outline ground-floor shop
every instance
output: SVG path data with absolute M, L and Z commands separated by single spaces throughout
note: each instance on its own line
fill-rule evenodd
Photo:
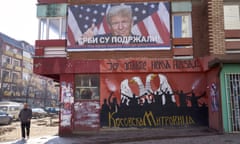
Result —
M 240 132 L 240 64 L 223 64 L 222 67 L 220 74 L 221 86 L 221 90 L 222 98 L 221 96 L 222 106 L 222 110 L 223 128 L 224 132 L 231 133 Z
M 74 70 L 78 70 L 78 72 L 72 73 L 67 73 L 60 75 L 61 103 L 62 105 L 60 117 L 60 134 L 64 134 L 82 131 L 97 130 L 107 128 L 144 128 L 179 127 L 209 126 L 215 129 L 221 129 L 220 121 L 216 126 L 213 121 L 218 118 L 220 114 L 219 79 L 217 74 L 219 70 L 218 68 L 209 69 L 206 60 L 197 59 L 185 60 L 163 59 L 135 59 L 111 60 L 106 60 L 81 62 L 81 65 L 75 65 L 80 63 L 76 61 L 72 63 Z
M 35 65 L 34 69 L 35 73 L 53 78 L 60 82 L 60 101 L 61 111 L 59 117 L 60 122 L 59 127 L 59 135 L 66 135 L 74 132 L 116 128 L 142 128 L 183 127 L 206 126 L 217 131 L 227 133 L 240 132 L 240 119 L 239 112 L 240 104 L 239 100 L 240 88 L 240 68 L 238 59 L 232 60 L 230 56 L 225 59 L 210 57 L 204 57 L 185 60 L 156 58 L 137 58 L 115 59 L 86 60 L 59 58 L 39 58 L 34 60 Z

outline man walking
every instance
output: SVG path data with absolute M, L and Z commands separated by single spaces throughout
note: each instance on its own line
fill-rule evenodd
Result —
M 19 119 L 21 123 L 21 128 L 22 138 L 25 139 L 26 134 L 28 139 L 29 138 L 30 130 L 30 126 L 32 115 L 32 111 L 29 107 L 28 109 L 28 105 L 29 104 L 25 103 L 24 104 L 23 110 L 22 108 L 19 114 Z

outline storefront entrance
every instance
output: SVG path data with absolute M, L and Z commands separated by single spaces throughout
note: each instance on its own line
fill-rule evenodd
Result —
M 227 108 L 228 124 L 230 132 L 240 132 L 240 73 L 227 73 L 225 74 L 226 90 L 226 98 Z
M 240 73 L 239 64 L 224 64 L 221 73 L 221 80 L 222 106 L 222 115 L 223 120 L 224 132 L 231 133 L 239 133 L 240 131 Z

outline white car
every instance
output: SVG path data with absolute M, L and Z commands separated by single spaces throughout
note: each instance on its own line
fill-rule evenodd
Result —
M 48 116 L 48 113 L 42 108 L 32 108 L 32 117 L 35 118 L 42 118 Z

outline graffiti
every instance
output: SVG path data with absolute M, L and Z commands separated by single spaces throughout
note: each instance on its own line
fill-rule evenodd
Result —
M 212 82 L 210 91 L 211 101 L 211 105 L 212 111 L 218 111 L 218 106 L 219 108 L 218 104 L 219 106 L 218 101 L 217 87 L 215 83 L 213 83 Z
M 100 71 L 113 71 L 120 72 L 124 71 L 128 72 L 143 71 L 153 71 L 164 70 L 171 71 L 187 70 L 201 70 L 201 65 L 199 61 L 195 59 L 191 60 L 168 60 L 170 59 L 162 60 L 139 60 L 129 59 L 131 60 L 127 60 L 109 61 L 109 60 L 105 62 L 103 60 L 102 66 L 102 70 Z
M 187 68 L 192 69 L 199 67 L 200 67 L 200 65 L 198 61 L 196 60 L 176 60 L 172 61 L 172 64 L 171 61 L 167 60 L 163 61 L 164 60 L 160 60 L 158 61 L 152 61 L 151 63 L 152 69 L 173 69 L 171 68 L 176 69 L 183 69 Z
M 152 112 L 151 111 L 149 112 L 145 112 L 143 116 L 144 117 L 134 117 L 114 118 L 115 112 L 114 113 L 110 113 L 109 111 L 109 127 L 156 127 L 173 126 L 180 126 L 191 125 L 196 124 L 191 116 L 186 116 L 182 115 L 178 116 L 160 116 L 158 117 L 154 116 Z
M 108 63 L 107 64 L 109 67 L 108 71 L 109 70 L 117 70 L 119 66 L 119 63 Z
M 174 60 L 173 63 L 173 68 L 176 69 L 181 69 L 188 68 L 192 69 L 198 67 L 200 67 L 199 62 L 196 60 L 191 61 L 193 60 Z
M 192 96 L 195 96 L 192 101 L 192 99 L 188 100 L 195 102 L 191 106 L 187 106 L 185 103 L 179 106 L 177 106 L 175 102 L 168 98 L 164 104 L 156 98 L 160 95 L 153 95 L 152 98 L 155 101 L 148 102 L 147 100 L 143 103 L 141 103 L 141 99 L 134 94 L 133 96 L 126 101 L 121 100 L 120 104 L 118 104 L 116 97 L 113 96 L 113 92 L 110 93 L 108 99 L 104 99 L 104 103 L 102 105 L 100 116 L 100 120 L 101 126 L 116 127 L 158 127 L 175 126 L 177 127 L 195 125 L 207 125 L 208 109 L 204 104 L 199 106 L 197 100 L 205 96 L 205 92 L 200 96 L 196 96 L 193 91 L 191 91 Z M 186 98 L 183 100 L 187 101 L 189 96 L 187 96 L 185 92 L 182 91 L 182 95 Z M 163 91 L 163 95 L 167 95 L 170 97 L 169 93 Z
M 129 62 L 125 62 L 124 64 L 125 66 L 125 70 L 146 70 L 147 62 L 145 61 L 133 61 Z
M 152 69 L 158 69 L 156 70 L 161 69 L 171 69 L 171 65 L 169 61 L 167 60 L 159 60 L 157 61 L 152 61 L 151 64 Z
M 174 103 L 176 102 L 172 89 L 168 82 L 167 77 L 162 74 L 148 74 L 146 77 L 146 84 L 144 85 L 140 77 L 136 76 L 131 78 L 130 82 L 128 79 L 123 80 L 121 83 L 121 99 L 122 101 L 126 101 L 127 106 L 128 104 L 130 99 L 138 99 L 138 103 L 144 104 L 146 102 L 151 103 L 156 100 L 152 98 L 155 97 L 161 97 L 162 101 L 161 99 L 163 105 L 170 101 Z M 159 87 L 157 90 L 153 90 L 151 86 L 151 81 L 156 78 L 157 78 L 160 80 Z M 134 83 L 138 86 L 139 90 L 139 94 L 138 95 L 134 94 L 129 86 L 129 83 Z
M 105 81 L 108 91 L 105 91 L 106 96 L 101 98 L 101 103 L 102 105 L 100 113 L 100 121 L 101 127 L 170 127 L 195 126 L 201 125 L 202 126 L 208 126 L 208 110 L 207 95 L 205 90 L 202 82 L 204 77 L 200 75 L 195 75 L 188 79 L 180 78 L 173 81 L 167 77 L 168 75 L 161 73 L 149 73 L 146 75 L 135 75 L 123 76 L 118 79 L 114 79 L 110 76 L 106 76 Z M 174 89 L 173 85 L 177 83 L 182 86 L 183 89 Z M 184 83 L 188 83 L 185 88 Z

